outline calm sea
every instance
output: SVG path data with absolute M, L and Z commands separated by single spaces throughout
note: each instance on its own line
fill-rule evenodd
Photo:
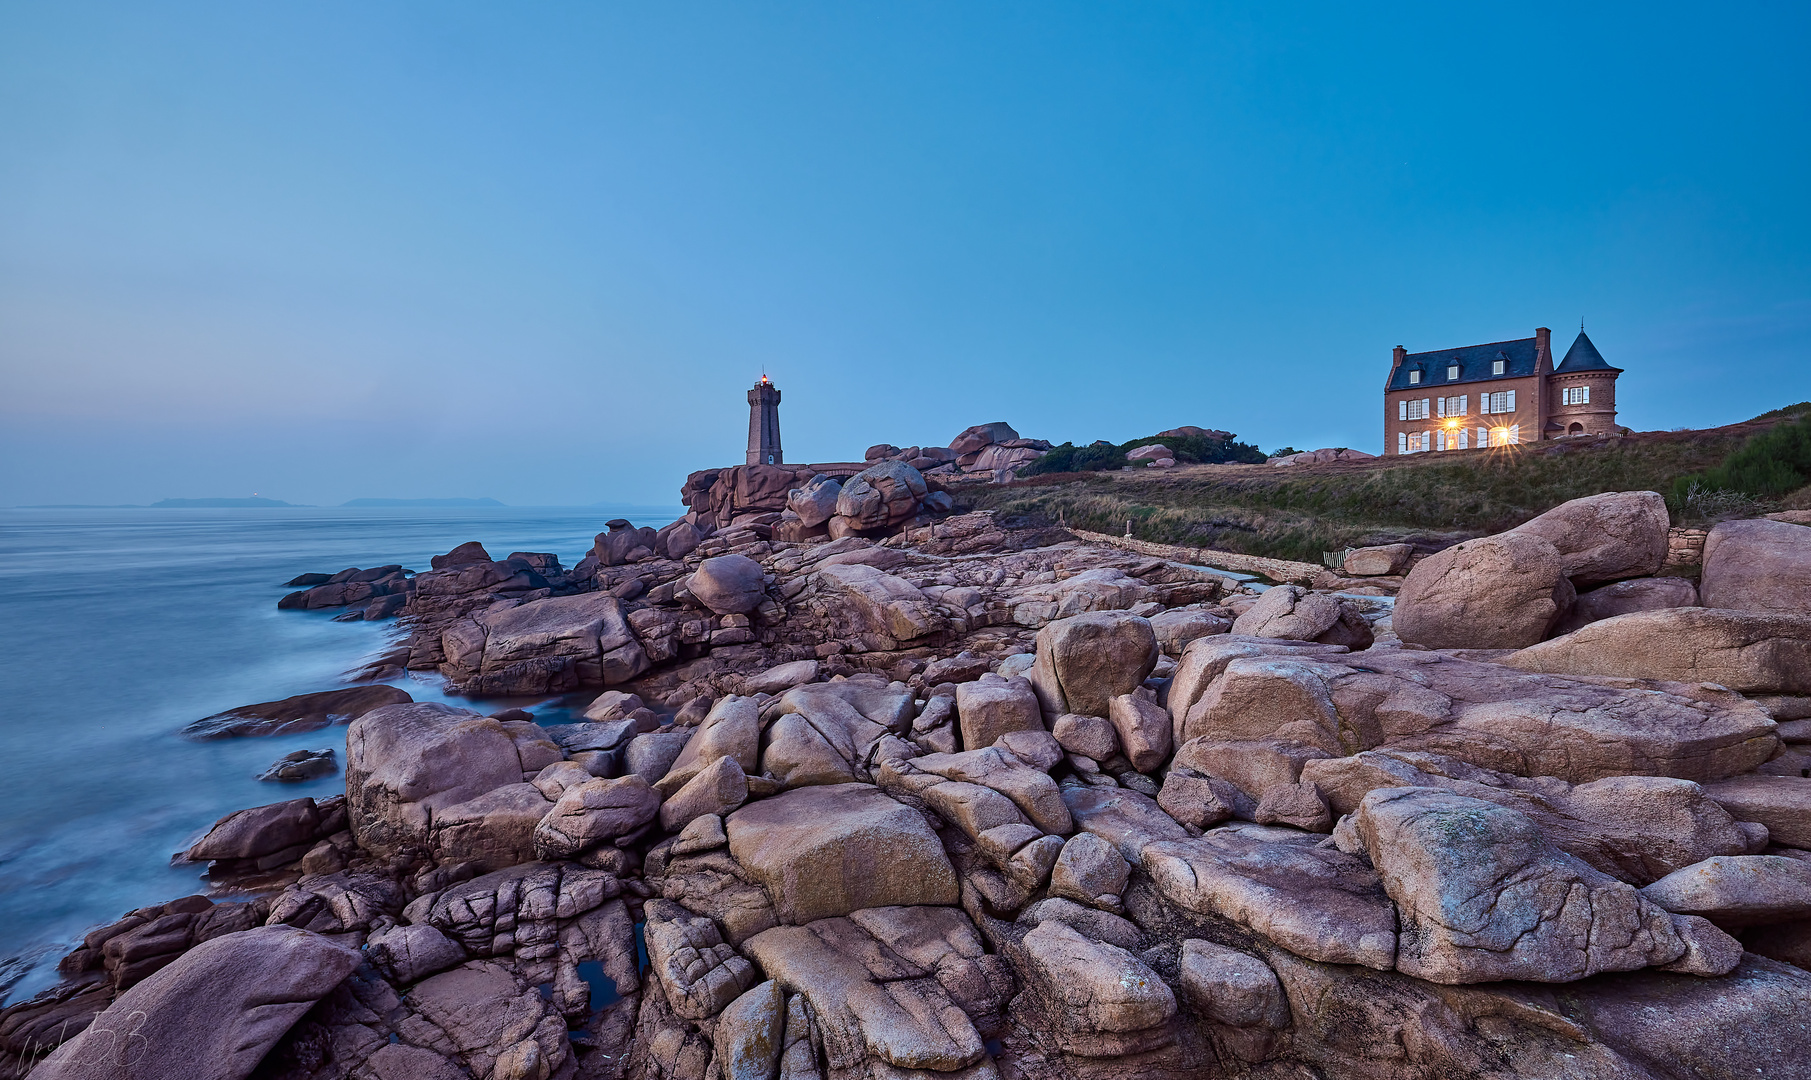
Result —
M 277 611 L 283 582 L 300 573 L 396 563 L 426 571 L 430 556 L 476 538 L 498 559 L 514 551 L 554 552 L 570 567 L 614 516 L 657 526 L 679 517 L 683 507 L 600 506 L 583 508 L 152 510 L 0 510 L 0 1000 L 19 1000 L 55 982 L 54 962 L 82 933 L 137 907 L 204 890 L 195 865 L 172 866 L 170 858 L 233 809 L 307 795 L 324 798 L 343 787 L 340 775 L 300 784 L 259 782 L 256 775 L 289 750 L 332 746 L 344 764 L 344 727 L 291 736 L 191 742 L 177 734 L 190 721 L 231 707 L 343 686 L 341 674 L 388 643 L 395 623 L 332 622 L 332 613 Z M 419 699 L 443 700 L 437 675 L 395 680 Z M 549 722 L 565 719 L 564 709 L 550 703 L 541 710 Z

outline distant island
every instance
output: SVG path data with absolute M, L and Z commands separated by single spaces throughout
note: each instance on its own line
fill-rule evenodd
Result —
M 167 498 L 151 504 L 150 508 L 275 508 L 292 507 L 300 505 L 261 497 L 248 497 L 244 498 L 211 498 L 189 499 Z
M 506 505 L 492 498 L 428 498 L 408 499 L 386 498 L 361 498 L 347 501 L 339 505 L 346 508 L 395 507 L 502 507 Z

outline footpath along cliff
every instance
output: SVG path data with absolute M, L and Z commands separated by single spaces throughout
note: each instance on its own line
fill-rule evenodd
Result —
M 1267 1078 L 1800 1077 L 1811 1073 L 1811 527 L 1766 519 L 1723 522 L 1682 562 L 1658 494 L 1617 492 L 1569 502 L 1521 526 L 1414 560 L 1406 547 L 1352 553 L 1345 567 L 1264 589 L 1146 544 L 1142 550 L 970 512 L 915 465 L 890 454 L 846 474 L 749 465 L 688 479 L 686 518 L 657 530 L 615 522 L 579 564 L 464 544 L 416 575 L 391 566 L 308 581 L 285 605 L 400 614 L 403 639 L 360 680 L 431 670 L 471 696 L 595 693 L 580 722 L 542 727 L 522 708 L 485 715 L 370 685 L 247 708 L 197 722 L 196 737 L 231 737 L 348 719 L 345 795 L 249 808 L 223 819 L 189 850 L 219 890 L 139 911 L 94 932 L 63 961 L 64 985 L 0 1013 L 0 1066 L 44 1080 L 68 1077 L 455 1078 Z

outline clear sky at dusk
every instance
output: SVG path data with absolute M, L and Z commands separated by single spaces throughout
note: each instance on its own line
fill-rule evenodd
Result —
M 0 2 L 0 505 L 260 494 L 310 504 L 360 497 L 491 496 L 513 504 L 673 501 L 686 471 L 741 461 L 748 385 L 765 369 L 780 387 L 788 459 L 846 461 L 874 442 L 945 444 L 966 425 L 1005 418 L 1028 437 L 1119 441 L 1185 423 L 1230 429 L 1263 446 L 1381 448 L 1380 393 L 1393 344 L 1418 351 L 1529 335 L 1546 324 L 1563 350 L 1581 318 L 1620 379 L 1621 422 L 1640 429 L 1719 425 L 1811 396 L 1811 9 L 1802 4 L 1721 5 L 927 4 L 28 3 Z

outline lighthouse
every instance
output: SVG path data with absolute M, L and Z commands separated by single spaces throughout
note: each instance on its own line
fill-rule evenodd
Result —
M 764 373 L 747 395 L 750 411 L 746 465 L 777 465 L 783 463 L 778 415 L 781 393 L 771 382 Z

